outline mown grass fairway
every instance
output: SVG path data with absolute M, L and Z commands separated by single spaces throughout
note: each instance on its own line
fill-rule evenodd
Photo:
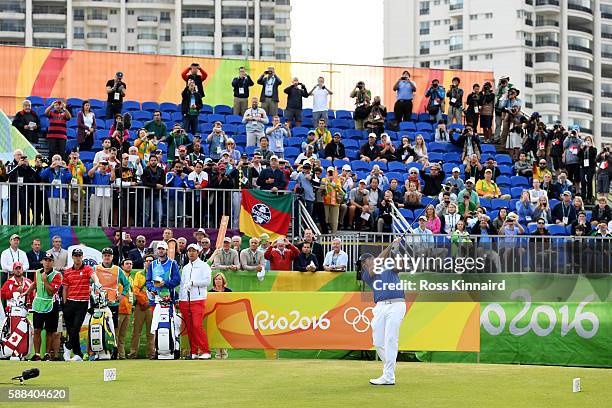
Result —
M 607 407 L 612 399 L 612 370 L 560 367 L 460 364 L 398 363 L 396 386 L 370 386 L 367 379 L 379 376 L 382 363 L 367 361 L 311 360 L 286 360 L 163 361 L 136 360 L 130 361 L 66 363 L 62 362 L 0 362 L 0 387 L 6 387 L 9 379 L 27 368 L 38 367 L 41 373 L 39 378 L 28 381 L 28 386 L 38 387 L 68 386 L 70 390 L 70 403 L 0 403 L 1 407 L 60 407 L 152 407 L 165 406 L 188 407 L 354 407 L 362 406 L 379 407 L 581 407 Z M 117 381 L 103 383 L 103 368 L 117 368 Z M 583 392 L 572 394 L 572 379 L 576 377 L 581 377 Z

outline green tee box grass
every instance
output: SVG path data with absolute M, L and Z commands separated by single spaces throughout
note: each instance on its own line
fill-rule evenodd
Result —
M 28 381 L 24 387 L 69 387 L 70 402 L 66 403 L 26 403 L 12 404 L 0 402 L 0 406 L 18 407 L 99 407 L 124 406 L 132 408 L 169 405 L 180 407 L 352 407 L 368 405 L 374 407 L 582 407 L 607 407 L 612 397 L 612 370 L 567 367 L 467 364 L 397 363 L 396 386 L 370 386 L 367 380 L 381 375 L 381 362 L 365 361 L 312 360 L 282 360 L 149 361 L 143 360 L 84 362 L 0 362 L 0 387 L 6 387 L 11 377 L 20 374 L 23 369 L 35 367 L 40 368 L 40 377 Z M 117 368 L 117 381 L 103 382 L 103 368 Z M 572 380 L 575 376 L 581 378 L 583 392 L 572 393 Z

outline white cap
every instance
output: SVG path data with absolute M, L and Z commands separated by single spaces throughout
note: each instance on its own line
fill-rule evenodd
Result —
M 349 164 L 345 164 L 342 166 L 342 170 L 346 170 L 350 171 L 352 170 L 350 165 Z
M 332 173 L 335 169 L 333 166 L 328 166 L 327 168 L 327 172 L 332 171 Z
M 270 158 L 270 160 L 276 159 L 277 160 L 279 159 L 277 155 L 272 155 Z
M 362 180 L 359 180 L 358 184 L 364 183 L 362 184 L 367 184 L 365 180 L 364 179 L 360 179 Z
M 453 174 L 455 172 L 460 172 L 460 168 L 458 167 L 454 167 L 452 170 Z
M 206 234 L 206 232 L 204 228 L 200 228 L 195 232 L 197 233 L 201 233 Z
M 192 249 L 194 249 L 199 252 L 201 251 L 201 247 L 198 244 L 192 243 L 187 246 L 187 250 Z
M 167 251 L 168 247 L 168 245 L 165 241 L 162 241 L 158 242 L 156 247 L 157 249 L 162 248 L 166 249 Z
M 376 134 L 374 133 L 369 133 L 368 137 L 372 137 L 377 138 Z

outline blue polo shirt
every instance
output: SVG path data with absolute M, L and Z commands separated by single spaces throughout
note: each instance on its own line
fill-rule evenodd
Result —
M 400 279 L 398 273 L 396 273 L 391 269 L 386 269 L 381 274 L 372 276 L 366 271 L 362 271 L 362 279 L 373 291 L 374 300 L 376 303 L 382 301 L 399 298 L 404 298 L 405 296 L 404 291 L 396 289 L 392 290 L 388 288 L 387 284 L 393 283 L 394 284 L 400 284 Z
M 412 100 L 413 98 L 413 84 L 408 81 L 400 81 L 398 85 L 397 96 L 397 100 Z

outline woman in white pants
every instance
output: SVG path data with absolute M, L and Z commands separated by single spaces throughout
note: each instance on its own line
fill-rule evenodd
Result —
M 376 305 L 373 311 L 372 329 L 373 337 L 373 343 L 379 357 L 383 363 L 383 374 L 378 378 L 370 379 L 370 385 L 395 385 L 395 367 L 398 350 L 399 334 L 401 325 L 406 312 L 406 305 L 403 290 L 390 289 L 390 284 L 399 284 L 400 280 L 397 271 L 390 269 L 383 270 L 381 266 L 391 250 L 402 238 L 399 237 L 381 253 L 377 259 L 369 253 L 363 254 L 360 258 L 362 274 L 362 280 L 372 288 Z

